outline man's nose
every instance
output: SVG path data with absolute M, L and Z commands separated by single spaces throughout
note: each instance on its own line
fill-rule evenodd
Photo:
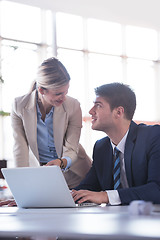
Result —
M 89 112 L 90 115 L 93 115 L 93 111 L 94 107 L 92 107 Z

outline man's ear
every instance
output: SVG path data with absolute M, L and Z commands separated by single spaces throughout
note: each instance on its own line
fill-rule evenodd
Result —
M 120 116 L 124 115 L 124 108 L 121 106 L 120 106 L 116 108 L 116 116 L 118 117 L 122 117 Z

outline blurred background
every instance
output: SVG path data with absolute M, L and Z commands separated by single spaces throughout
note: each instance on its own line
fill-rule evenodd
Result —
M 83 115 L 83 127 L 80 141 L 90 156 L 92 156 L 92 149 L 95 141 L 104 136 L 104 133 L 91 130 L 90 118 L 88 112 L 92 106 L 95 97 L 94 90 L 95 87 L 106 83 L 115 82 L 122 82 L 128 84 L 135 91 L 137 98 L 137 108 L 133 119 L 138 122 L 146 122 L 151 124 L 160 122 L 160 102 L 159 98 L 160 88 L 160 13 L 159 15 L 160 4 L 160 0 L 67 0 L 18 0 L 7 1 L 1 0 L 0 3 L 0 159 L 6 159 L 11 167 L 13 163 L 12 149 L 13 143 L 10 116 L 11 106 L 14 98 L 26 94 L 30 89 L 31 83 L 36 77 L 37 68 L 43 60 L 49 57 L 57 56 L 67 68 L 71 78 L 69 95 L 78 99 L 81 104 Z

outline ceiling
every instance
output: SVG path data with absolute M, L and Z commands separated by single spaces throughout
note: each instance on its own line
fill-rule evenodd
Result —
M 133 25 L 138 25 L 144 27 L 149 27 L 153 28 L 160 29 L 160 0 L 9 0 L 12 1 L 40 7 L 46 9 L 50 9 L 54 11 L 60 11 L 69 13 L 76 14 L 86 17 L 91 17 L 101 19 Z

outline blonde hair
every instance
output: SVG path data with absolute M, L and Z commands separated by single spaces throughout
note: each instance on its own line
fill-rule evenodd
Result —
M 53 57 L 46 60 L 39 66 L 37 74 L 37 78 L 35 82 L 33 84 L 31 90 L 32 91 L 37 87 L 41 87 L 44 89 L 53 89 L 58 88 L 65 85 L 69 83 L 70 79 L 70 76 L 63 64 L 57 59 L 57 58 Z

